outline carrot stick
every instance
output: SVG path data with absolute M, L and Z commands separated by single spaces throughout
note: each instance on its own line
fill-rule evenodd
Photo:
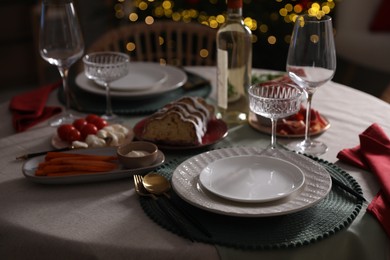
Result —
M 40 168 L 37 169 L 45 173 L 63 171 L 70 171 L 67 169 L 75 169 L 75 170 L 79 169 L 83 171 L 95 171 L 99 172 L 104 171 L 109 171 L 113 169 L 116 169 L 117 167 L 115 164 L 111 165 L 103 165 L 105 164 L 98 165 L 94 165 L 74 164 L 58 164 L 60 165 L 55 164 L 51 165 L 50 164 L 44 166 Z
M 51 177 L 64 176 L 69 176 L 80 175 L 95 174 L 99 172 L 89 172 L 79 171 L 81 172 L 74 171 L 70 171 L 72 172 L 66 172 L 50 173 L 46 174 L 45 176 Z
M 111 161 L 117 160 L 117 156 L 112 156 L 81 154 L 74 154 L 59 152 L 49 152 L 46 156 L 44 162 L 39 163 L 38 167 L 35 173 L 36 176 L 52 176 L 53 174 L 57 175 L 60 174 L 64 176 L 69 175 L 73 175 L 91 173 L 111 171 L 117 168 L 117 164 Z
M 72 153 L 56 152 L 48 152 L 45 157 L 46 162 L 55 158 L 72 157 L 76 157 L 94 160 L 101 160 L 106 161 L 117 160 L 117 157 L 115 156 L 94 155 L 90 154 L 76 154 Z
M 46 173 L 42 171 L 42 170 L 38 168 L 35 172 L 35 176 L 45 176 L 46 174 Z
M 110 166 L 108 165 L 116 166 L 116 164 L 112 162 L 108 161 L 92 160 L 87 160 L 79 158 L 70 157 L 68 158 L 59 158 L 48 161 L 43 162 L 39 163 L 38 168 L 40 168 L 44 167 L 48 165 L 63 165 L 68 164 L 66 165 L 77 164 L 83 165 L 98 166 L 103 166 L 101 167 Z M 59 159 L 61 160 L 56 160 Z

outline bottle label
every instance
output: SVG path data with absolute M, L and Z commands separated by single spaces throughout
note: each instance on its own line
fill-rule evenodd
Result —
M 217 52 L 217 60 L 218 58 L 217 65 L 218 63 L 217 70 L 217 102 L 218 106 L 224 109 L 228 109 L 228 53 L 226 50 L 218 49 Z

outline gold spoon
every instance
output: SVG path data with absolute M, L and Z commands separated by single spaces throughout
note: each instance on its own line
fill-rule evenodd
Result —
M 163 176 L 153 172 L 151 172 L 144 176 L 143 180 L 143 184 L 146 190 L 153 194 L 157 195 L 161 195 L 162 194 L 168 197 L 169 198 L 170 196 L 166 193 L 171 187 L 171 186 L 168 180 Z

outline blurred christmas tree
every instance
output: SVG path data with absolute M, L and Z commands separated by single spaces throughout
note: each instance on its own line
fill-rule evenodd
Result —
M 333 0 L 321 0 L 316 1 L 304 0 L 243 0 L 243 14 L 246 25 L 253 31 L 253 67 L 280 70 L 285 70 L 285 62 L 292 29 L 293 21 L 297 15 L 305 13 L 310 13 L 321 16 L 326 14 L 331 15 L 335 7 Z M 117 0 L 114 7 L 115 13 L 119 23 L 140 22 L 152 23 L 157 19 L 171 19 L 175 21 L 196 22 L 204 24 L 213 28 L 218 28 L 224 21 L 226 10 L 226 0 Z

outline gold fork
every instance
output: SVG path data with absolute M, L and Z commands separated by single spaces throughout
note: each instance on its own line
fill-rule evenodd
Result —
M 135 174 L 136 175 L 133 175 L 135 190 L 138 195 L 152 198 L 157 204 L 162 213 L 165 215 L 168 220 L 169 221 L 176 226 L 181 234 L 185 237 L 186 237 L 193 242 L 195 242 L 194 241 L 191 235 L 187 230 L 184 223 L 181 222 L 171 210 L 168 206 L 161 202 L 155 195 L 148 192 L 143 185 L 143 177 L 139 175 Z
M 157 200 L 157 197 L 155 195 L 148 192 L 143 185 L 142 176 L 138 175 L 134 174 L 136 175 L 133 175 L 134 182 L 135 186 L 135 189 L 138 195 L 143 196 L 145 196 L 153 198 L 155 200 Z

